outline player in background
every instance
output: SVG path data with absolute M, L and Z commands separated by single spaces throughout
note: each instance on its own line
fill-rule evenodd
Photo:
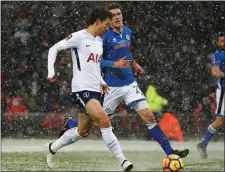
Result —
M 152 137 L 157 141 L 167 155 L 176 154 L 181 157 L 186 157 L 190 150 L 186 149 L 181 151 L 172 149 L 169 141 L 156 122 L 154 116 L 149 107 L 144 95 L 138 86 L 134 76 L 132 70 L 131 66 L 133 67 L 135 72 L 143 72 L 142 67 L 138 65 L 130 54 L 131 37 L 132 33 L 128 27 L 123 26 L 122 18 L 122 14 L 120 5 L 113 3 L 106 8 L 114 15 L 110 23 L 111 26 L 108 31 L 104 33 L 102 37 L 103 41 L 103 57 L 101 60 L 101 67 L 103 68 L 104 78 L 106 82 L 110 89 L 108 94 L 105 96 L 103 106 L 108 115 L 112 118 L 114 112 L 119 103 L 124 101 L 128 107 L 135 109 L 142 119 L 146 124 Z M 60 132 L 60 136 L 69 128 L 76 127 L 77 121 L 67 118 Z M 120 61 L 125 59 L 128 61 L 125 63 L 130 63 L 132 64 L 127 66 Z M 119 62 L 124 65 L 118 65 Z
M 67 49 L 71 49 L 72 54 L 73 68 L 72 91 L 72 98 L 76 101 L 79 111 L 78 115 L 79 123 L 77 128 L 72 128 L 68 130 L 57 140 L 51 143 L 46 144 L 45 148 L 47 156 L 47 163 L 50 169 L 54 169 L 55 163 L 55 153 L 64 146 L 74 143 L 81 138 L 85 136 L 93 122 L 100 128 L 103 140 L 106 145 L 109 149 L 117 158 L 124 171 L 129 171 L 133 166 L 124 156 L 120 147 L 118 140 L 112 131 L 111 121 L 101 105 L 102 91 L 106 95 L 108 88 L 101 75 L 100 61 L 103 51 L 101 35 L 108 30 L 109 23 L 112 17 L 112 14 L 104 8 L 97 8 L 91 12 L 88 19 L 89 20 L 89 24 L 88 28 L 73 33 L 65 39 L 59 42 L 50 48 L 48 56 L 48 78 L 50 82 L 54 82 L 55 80 L 54 64 L 57 56 L 57 52 Z
M 217 84 L 218 86 L 216 92 L 216 97 L 217 107 L 216 114 L 216 118 L 208 127 L 203 139 L 202 140 L 198 145 L 197 143 L 197 148 L 202 158 L 205 159 L 208 157 L 207 151 L 206 149 L 209 142 L 218 129 L 222 128 L 224 124 L 225 103 L 224 99 L 225 95 L 225 34 L 223 33 L 219 33 L 216 37 L 217 50 L 214 54 L 211 60 L 211 71 L 212 75 L 218 78 Z

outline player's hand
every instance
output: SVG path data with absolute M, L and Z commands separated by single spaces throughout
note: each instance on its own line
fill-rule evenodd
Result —
M 124 59 L 127 57 L 126 56 L 122 57 L 119 61 L 115 62 L 114 61 L 114 66 L 112 67 L 117 68 L 126 68 L 130 67 L 130 64 L 132 60 L 128 60 Z
M 143 73 L 144 71 L 144 70 L 140 65 L 135 62 L 133 63 L 134 73 L 136 76 L 137 74 L 138 73 Z
M 108 94 L 109 89 L 110 90 L 108 86 L 105 84 L 103 84 L 102 87 L 103 94 Z
M 50 77 L 52 78 L 48 78 L 48 80 L 50 83 L 54 83 L 56 80 L 56 78 L 54 77 Z

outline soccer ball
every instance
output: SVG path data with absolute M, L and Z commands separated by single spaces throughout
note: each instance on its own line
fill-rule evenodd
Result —
M 181 172 L 182 170 L 183 168 L 184 170 L 184 163 L 183 159 L 178 156 L 179 155 L 172 154 L 168 156 L 164 159 L 162 164 L 164 172 Z

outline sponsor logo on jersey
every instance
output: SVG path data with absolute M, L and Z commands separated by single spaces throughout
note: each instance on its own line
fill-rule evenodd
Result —
M 110 114 L 112 112 L 110 108 L 106 108 L 105 111 L 106 113 Z
M 99 63 L 101 59 L 102 55 L 91 53 L 88 58 L 87 62 L 90 62 L 91 61 L 95 63 Z
M 130 46 L 130 42 L 126 42 L 128 43 L 122 43 L 114 46 L 114 49 L 118 49 L 126 47 L 126 46 Z

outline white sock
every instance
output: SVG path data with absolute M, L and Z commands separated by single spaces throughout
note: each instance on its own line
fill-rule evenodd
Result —
M 122 164 L 126 159 L 123 154 L 120 146 L 118 140 L 112 131 L 112 127 L 108 127 L 110 128 L 102 128 L 100 129 L 101 131 L 104 142 L 113 154 L 116 156 L 120 163 L 121 166 Z
M 78 134 L 77 130 L 77 127 L 73 127 L 75 128 L 72 128 L 66 131 L 60 138 L 53 142 L 50 148 L 52 151 L 56 153 L 59 149 L 63 147 L 71 144 L 76 142 L 77 141 L 81 138 L 83 138 Z

